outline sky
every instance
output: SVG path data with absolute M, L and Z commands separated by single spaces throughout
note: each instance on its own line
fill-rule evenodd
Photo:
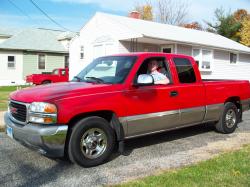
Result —
M 145 0 L 33 0 L 36 4 L 48 14 L 51 18 L 64 27 L 71 31 L 79 31 L 82 26 L 97 12 L 103 12 L 120 15 L 127 16 L 129 11 L 131 11 L 137 3 L 145 2 Z M 41 28 L 62 29 L 47 18 L 30 2 L 32 0 L 0 0 L 0 27 L 17 28 L 32 27 Z M 188 22 L 197 21 L 204 25 L 204 21 L 214 22 L 214 10 L 217 8 L 222 7 L 226 10 L 234 11 L 238 9 L 243 8 L 250 12 L 250 0 L 183 0 L 188 2 L 188 11 L 187 20 Z M 155 3 L 158 0 L 151 0 L 151 3 Z

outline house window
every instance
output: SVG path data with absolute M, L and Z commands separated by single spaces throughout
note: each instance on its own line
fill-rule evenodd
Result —
M 80 49 L 80 59 L 84 59 L 84 46 L 81 46 Z
M 65 68 L 68 68 L 69 66 L 69 56 L 65 56 L 64 59 L 64 64 Z
M 193 56 L 200 70 L 211 70 L 211 65 L 213 57 L 213 54 L 212 50 L 204 49 L 193 49 Z
M 45 55 L 43 54 L 39 54 L 38 57 L 38 69 L 40 69 L 44 70 L 45 68 Z
M 237 60 L 237 54 L 233 53 L 230 53 L 230 64 L 236 64 Z
M 201 69 L 211 69 L 212 54 L 212 51 L 210 50 L 202 50 L 202 60 Z
M 200 61 L 200 57 L 201 58 L 200 56 L 201 54 L 200 53 L 200 49 L 193 49 L 193 56 L 199 68 Z
M 15 67 L 15 56 L 8 56 L 8 64 L 7 65 L 9 69 L 14 69 Z

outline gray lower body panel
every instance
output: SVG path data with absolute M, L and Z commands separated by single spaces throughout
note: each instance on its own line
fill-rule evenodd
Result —
M 152 132 L 153 131 L 157 131 L 161 130 L 165 128 L 171 128 L 179 124 L 180 123 L 180 119 L 179 114 L 180 116 L 179 109 L 174 111 L 161 112 L 155 113 L 147 114 L 132 116 L 128 117 L 120 118 L 120 121 L 126 122 L 128 127 L 126 135 L 124 136 L 135 136 L 139 134 L 143 134 Z
M 120 117 L 119 119 L 123 126 L 125 134 L 125 138 L 130 138 L 144 135 L 163 131 L 180 128 L 190 126 L 207 122 L 218 121 L 224 109 L 224 104 L 216 104 L 212 105 L 198 107 L 195 107 L 186 109 L 167 111 L 138 115 L 124 117 Z

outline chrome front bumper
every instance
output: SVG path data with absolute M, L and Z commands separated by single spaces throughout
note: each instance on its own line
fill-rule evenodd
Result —
M 11 120 L 9 113 L 8 112 L 4 114 L 4 119 L 6 126 L 6 130 L 8 128 L 7 127 L 11 127 L 13 131 L 13 139 L 14 139 L 27 147 L 28 147 L 37 151 L 40 153 L 50 157 L 63 157 L 68 127 L 67 125 L 61 125 L 57 124 L 53 125 L 42 125 L 29 123 L 25 125 L 21 125 Z

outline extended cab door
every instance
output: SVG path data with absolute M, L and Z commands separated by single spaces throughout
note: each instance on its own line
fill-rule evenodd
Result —
M 173 70 L 174 71 L 176 76 L 175 78 L 177 83 L 176 88 L 180 105 L 181 120 L 179 125 L 182 126 L 194 124 L 199 123 L 203 121 L 206 110 L 205 103 L 205 88 L 201 80 L 200 74 L 198 68 L 198 67 L 194 61 L 189 57 L 182 57 L 175 55 L 177 56 L 172 56 L 172 61 L 175 67 Z
M 176 127 L 180 122 L 179 108 L 178 99 L 175 94 L 176 88 L 172 81 L 171 84 L 163 85 L 135 86 L 131 85 L 129 89 L 124 92 L 127 109 L 127 116 L 122 119 L 127 122 L 127 132 L 126 137 L 131 137 L 139 135 L 146 134 L 167 129 Z M 163 65 L 166 69 L 165 75 L 166 74 L 170 80 L 172 80 L 172 76 L 169 71 L 168 62 L 164 56 L 160 57 L 158 56 L 144 59 L 137 72 L 134 76 L 134 83 L 138 75 L 143 74 L 147 74 L 148 63 L 152 59 L 156 59 Z

